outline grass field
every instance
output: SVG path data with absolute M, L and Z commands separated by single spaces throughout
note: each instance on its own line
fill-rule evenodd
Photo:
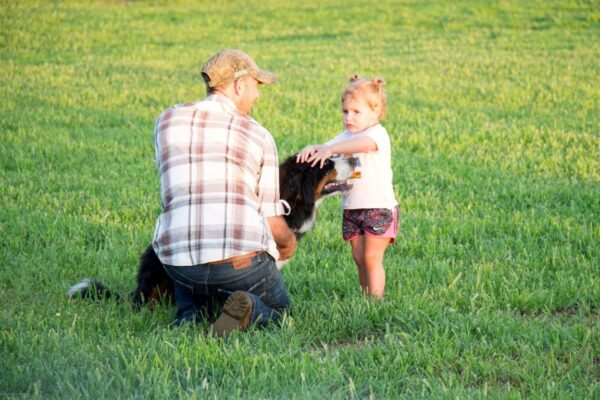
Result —
M 317 1 L 177 2 L 165 1 L 0 1 L 0 308 L 0 398 L 375 398 L 600 399 L 600 4 L 595 1 Z M 122 293 L 133 289 L 137 258 L 151 238 L 160 203 L 152 133 L 155 118 L 164 107 L 204 97 L 199 71 L 204 60 L 223 47 L 241 48 L 281 78 L 275 86 L 264 88 L 252 115 L 274 134 L 282 158 L 310 143 L 325 141 L 342 129 L 338 94 L 351 72 L 385 77 L 390 113 L 384 124 L 392 136 L 395 189 L 402 213 L 399 241 L 386 252 L 387 289 L 382 303 L 361 297 L 349 247 L 340 240 L 340 199 L 329 199 L 320 211 L 318 227 L 302 240 L 295 258 L 283 271 L 293 302 L 292 314 L 279 326 L 237 335 L 227 340 L 213 340 L 197 328 L 169 329 L 175 310 L 166 305 L 135 313 L 126 304 L 69 301 L 64 292 L 82 277 L 97 277 Z

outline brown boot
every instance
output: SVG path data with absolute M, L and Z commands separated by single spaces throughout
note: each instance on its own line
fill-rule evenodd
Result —
M 227 299 L 224 305 L 223 310 L 220 316 L 211 326 L 214 336 L 219 337 L 227 336 L 234 331 L 239 330 L 246 330 L 250 324 L 250 320 L 253 309 L 253 299 L 248 293 L 241 291 L 234 291 Z

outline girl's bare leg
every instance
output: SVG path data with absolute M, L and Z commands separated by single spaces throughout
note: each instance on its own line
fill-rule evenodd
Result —
M 360 235 L 350 241 L 352 248 L 353 257 L 357 265 L 360 285 L 364 293 L 370 296 L 374 296 L 381 299 L 384 293 L 385 285 L 385 272 L 383 266 L 383 260 L 386 247 L 389 245 L 390 238 L 382 238 L 366 235 Z
M 352 247 L 352 252 L 353 258 L 357 266 L 359 282 L 364 293 L 367 293 L 366 289 L 368 285 L 366 270 L 364 266 L 364 257 L 365 239 L 365 235 L 359 235 L 351 240 L 350 243 Z

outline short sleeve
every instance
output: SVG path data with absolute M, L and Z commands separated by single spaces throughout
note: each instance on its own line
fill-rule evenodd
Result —
M 388 134 L 385 128 L 380 125 L 375 129 L 371 129 L 366 136 L 370 138 L 374 141 L 377 146 L 378 150 L 388 148 L 389 146 L 389 139 Z
M 284 214 L 284 210 L 280 201 L 279 186 L 279 171 L 278 156 L 276 146 L 274 140 L 267 131 L 265 134 L 263 150 L 263 161 L 258 179 L 257 192 L 259 203 L 259 210 L 264 217 L 278 216 Z

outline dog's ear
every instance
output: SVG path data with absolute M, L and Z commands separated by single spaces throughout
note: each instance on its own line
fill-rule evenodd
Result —
M 289 173 L 281 174 L 280 177 L 280 184 L 281 198 L 289 203 L 292 208 L 293 208 L 297 200 L 302 182 L 302 175 L 300 169 L 295 168 L 291 171 L 285 171 Z
M 315 194 L 317 182 L 317 176 L 312 169 L 306 172 L 304 177 L 302 181 L 301 190 L 301 195 L 305 203 L 312 206 L 315 202 Z

